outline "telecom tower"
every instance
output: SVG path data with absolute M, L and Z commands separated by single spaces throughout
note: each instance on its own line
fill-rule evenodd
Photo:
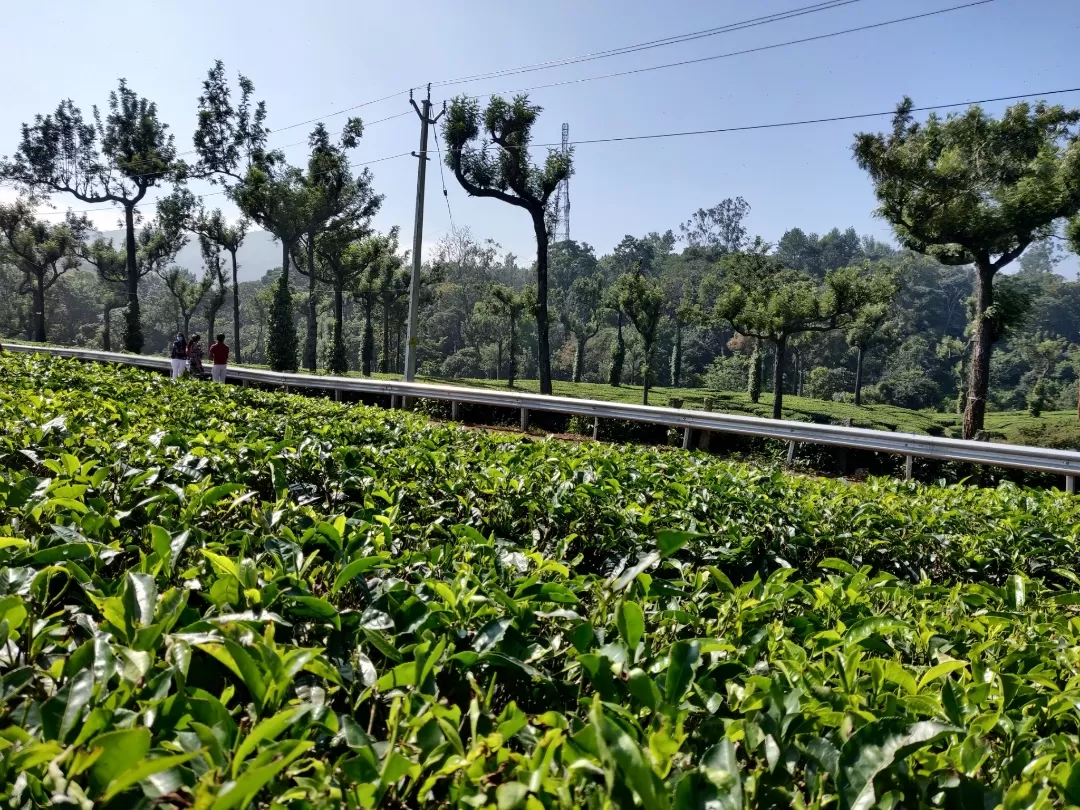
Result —
M 554 238 L 556 242 L 570 240 L 570 213 L 569 182 L 568 177 L 560 183 L 556 190 L 555 209 L 555 221 Z M 566 155 L 569 151 L 569 123 L 562 123 L 561 152 Z

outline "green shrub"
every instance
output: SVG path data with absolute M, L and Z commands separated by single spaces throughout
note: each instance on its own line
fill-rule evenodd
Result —
M 923 486 L 878 478 L 856 485 L 728 463 L 683 451 L 511 438 L 431 424 L 421 416 L 249 389 L 168 380 L 145 372 L 8 354 L 0 362 L 0 797 L 16 807 L 299 807 L 596 808 L 942 806 L 1061 806 L 1073 803 L 1080 720 L 1075 709 L 1080 500 L 1055 492 Z

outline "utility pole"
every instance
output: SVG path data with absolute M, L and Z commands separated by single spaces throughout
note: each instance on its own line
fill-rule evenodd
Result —
M 416 352 L 418 341 L 417 320 L 418 312 L 425 190 L 428 135 L 428 127 L 435 124 L 445 112 L 445 107 L 435 118 L 431 118 L 430 82 L 427 87 L 427 94 L 422 104 L 422 111 L 415 101 L 410 90 L 410 103 L 421 119 L 420 152 L 412 152 L 418 158 L 418 172 L 412 261 L 405 360 L 405 382 L 414 382 L 416 366 Z

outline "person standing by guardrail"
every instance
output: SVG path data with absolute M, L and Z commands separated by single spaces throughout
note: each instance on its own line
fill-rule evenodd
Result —
M 202 361 L 203 353 L 201 342 L 201 336 L 197 334 L 191 337 L 188 343 L 187 354 L 188 366 L 189 374 L 193 377 L 201 379 L 205 377 L 205 372 Z
M 171 377 L 174 381 L 180 379 L 183 375 L 187 360 L 187 343 L 184 334 L 178 332 L 170 350 L 171 372 Z
M 216 335 L 216 342 L 210 346 L 209 355 L 212 363 L 211 376 L 213 382 L 225 383 L 226 379 L 227 364 L 229 355 L 229 347 L 225 342 L 225 333 Z

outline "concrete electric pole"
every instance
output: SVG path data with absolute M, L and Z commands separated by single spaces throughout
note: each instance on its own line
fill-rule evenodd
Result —
M 405 359 L 405 381 L 410 382 L 414 381 L 416 368 L 416 352 L 418 341 L 417 320 L 418 314 L 423 226 L 428 140 L 428 127 L 434 125 L 445 112 L 445 108 L 435 117 L 431 118 L 430 84 L 428 84 L 426 97 L 422 103 L 422 109 L 415 103 L 410 89 L 410 103 L 416 111 L 421 121 L 420 151 L 412 154 L 418 157 L 418 173 L 411 276 L 410 283 L 407 336 Z

